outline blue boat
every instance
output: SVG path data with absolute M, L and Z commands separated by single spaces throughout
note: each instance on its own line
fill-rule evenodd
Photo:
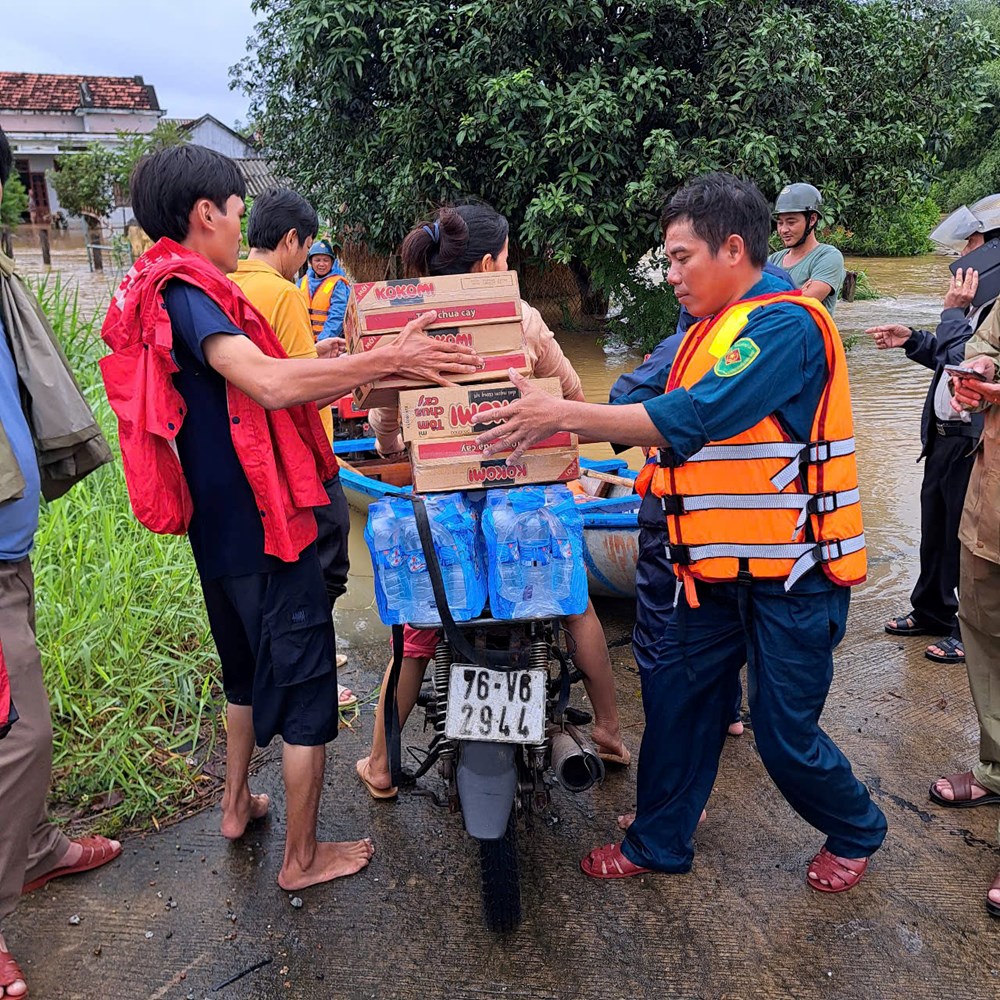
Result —
M 635 570 L 638 553 L 638 533 L 637 518 L 639 499 L 630 488 L 636 474 L 620 459 L 595 461 L 581 458 L 584 483 L 602 483 L 610 487 L 612 495 L 588 500 L 581 505 L 584 518 L 584 552 L 591 596 L 634 598 Z M 365 514 L 370 503 L 382 497 L 410 493 L 408 463 L 388 461 L 374 457 L 375 438 L 335 440 L 334 450 L 341 463 L 341 480 L 349 506 Z

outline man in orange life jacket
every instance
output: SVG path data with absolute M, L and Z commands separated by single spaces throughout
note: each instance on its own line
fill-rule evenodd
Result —
M 674 196 L 663 215 L 669 279 L 682 306 L 703 319 L 690 328 L 676 355 L 664 393 L 646 402 L 613 406 L 552 400 L 515 376 L 523 398 L 496 412 L 506 422 L 478 438 L 494 449 L 515 446 L 509 462 L 516 461 L 527 446 L 559 430 L 661 450 L 640 476 L 642 488 L 661 497 L 680 592 L 657 659 L 640 670 L 646 720 L 637 779 L 637 812 L 623 842 L 593 850 L 580 865 L 595 878 L 622 878 L 648 871 L 685 872 L 692 866 L 694 829 L 714 783 L 732 705 L 733 678 L 744 662 L 748 664 L 750 709 L 758 751 L 772 779 L 795 810 L 828 838 L 807 869 L 807 883 L 821 892 L 843 891 L 856 884 L 887 832 L 884 816 L 818 721 L 832 680 L 833 650 L 845 632 L 851 585 L 863 581 L 866 569 L 845 358 L 839 334 L 822 306 L 796 292 L 777 292 L 762 274 L 770 228 L 769 205 L 754 185 L 726 174 L 711 174 L 694 180 Z

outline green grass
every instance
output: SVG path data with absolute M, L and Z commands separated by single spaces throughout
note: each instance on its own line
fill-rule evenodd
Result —
M 219 668 L 187 539 L 156 535 L 141 526 L 132 515 L 120 460 L 92 473 L 62 498 L 43 507 L 33 560 L 36 579 L 37 631 L 55 725 L 53 796 L 59 815 L 81 817 L 107 831 L 171 818 L 199 802 L 200 768 L 213 751 L 219 725 L 216 714 L 222 700 L 218 685 Z M 55 279 L 34 286 L 81 386 L 117 456 L 117 426 L 105 396 L 97 361 L 107 351 L 99 336 L 100 317 L 81 316 L 76 295 Z M 108 801 L 119 803 L 95 816 Z

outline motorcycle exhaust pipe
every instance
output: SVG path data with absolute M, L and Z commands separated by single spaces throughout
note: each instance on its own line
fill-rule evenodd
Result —
M 587 736 L 572 725 L 567 725 L 565 731 L 556 731 L 551 738 L 551 767 L 559 783 L 568 790 L 575 793 L 585 791 L 604 778 L 604 764 L 593 744 Z

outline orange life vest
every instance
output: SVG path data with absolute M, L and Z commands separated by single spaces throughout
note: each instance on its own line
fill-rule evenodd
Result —
M 348 283 L 342 275 L 331 274 L 322 280 L 314 295 L 309 296 L 309 280 L 307 275 L 303 277 L 299 286 L 309 302 L 309 311 L 312 330 L 316 339 L 321 333 L 327 319 L 334 290 L 338 282 Z
M 671 369 L 666 390 L 692 387 L 715 365 L 735 365 L 758 348 L 751 340 L 738 343 L 752 313 L 780 303 L 792 303 L 808 310 L 823 337 L 828 373 L 806 443 L 791 441 L 772 413 L 747 430 L 724 441 L 711 442 L 681 463 L 669 448 L 659 450 L 641 471 L 636 488 L 643 496 L 649 488 L 661 499 L 667 523 L 671 557 L 677 577 L 684 583 L 690 606 L 697 607 L 694 579 L 713 582 L 784 579 L 786 591 L 809 570 L 820 564 L 829 578 L 842 586 L 863 582 L 867 568 L 855 456 L 855 447 L 846 360 L 841 338 L 828 312 L 815 300 L 794 292 L 781 292 L 738 302 L 714 317 L 697 322 L 687 332 Z

